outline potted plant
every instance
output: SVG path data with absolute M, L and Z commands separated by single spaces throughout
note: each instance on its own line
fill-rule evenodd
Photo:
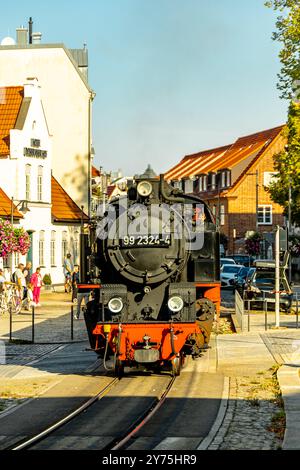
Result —
M 45 274 L 43 278 L 43 284 L 45 285 L 45 289 L 48 290 L 52 289 L 51 288 L 52 283 L 51 276 L 50 274 Z

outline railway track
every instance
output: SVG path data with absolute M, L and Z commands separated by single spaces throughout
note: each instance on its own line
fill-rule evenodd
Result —
M 95 419 L 102 423 L 106 421 L 101 416 L 102 412 L 106 405 L 102 400 L 103 406 L 99 403 L 105 396 L 107 400 L 111 391 L 112 397 L 117 385 L 121 386 L 124 381 L 136 380 L 139 382 L 145 381 L 145 377 L 134 377 L 126 376 L 120 379 L 115 378 L 95 395 L 71 413 L 38 434 L 26 440 L 16 444 L 9 450 L 22 450 L 56 448 L 58 441 L 61 449 L 62 434 L 64 437 L 64 428 L 67 436 L 75 432 L 76 435 L 80 434 L 89 425 L 90 415 L 92 412 Z M 167 382 L 157 397 L 151 397 L 146 407 L 142 409 L 138 409 L 136 414 L 132 418 L 130 424 L 124 424 L 121 418 L 120 422 L 123 426 L 119 432 L 110 437 L 109 441 L 99 447 L 104 450 L 116 450 L 126 447 L 126 443 L 131 440 L 134 436 L 152 417 L 160 408 L 163 404 L 176 379 L 168 377 Z M 72 429 L 78 428 L 78 417 L 81 420 L 79 426 L 81 431 L 76 430 L 72 431 Z M 98 410 L 94 409 L 97 402 L 99 406 Z M 76 443 L 71 448 L 77 449 Z M 154 380 L 153 376 L 148 379 Z M 87 414 L 87 410 L 91 413 Z M 67 449 L 70 446 L 66 445 Z

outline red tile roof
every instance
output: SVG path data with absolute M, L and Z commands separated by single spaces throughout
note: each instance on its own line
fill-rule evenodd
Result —
M 101 175 L 100 170 L 99 171 L 96 167 L 92 166 L 92 176 L 93 178 L 98 177 Z
M 11 200 L 1 188 L 0 189 L 0 217 L 10 218 L 11 216 Z M 15 205 L 14 204 L 13 217 L 14 219 L 18 219 L 23 218 L 23 214 L 19 212 Z
M 52 216 L 55 222 L 63 222 L 65 221 L 79 223 L 81 220 L 82 211 L 53 176 L 52 175 L 51 184 L 52 206 Z M 88 216 L 85 213 L 83 219 L 86 221 L 88 220 Z
M 278 126 L 278 127 L 239 138 L 234 144 L 219 148 L 200 152 L 196 154 L 185 156 L 180 162 L 165 174 L 165 179 L 172 180 L 181 179 L 185 177 L 190 177 L 201 174 L 205 174 L 228 168 L 229 169 L 242 162 L 247 162 L 254 159 L 261 150 L 272 142 L 272 140 L 280 134 L 284 126 Z
M 0 87 L 0 157 L 8 156 L 10 152 L 10 130 L 15 127 L 16 122 L 22 102 L 24 95 L 24 88 L 19 86 L 17 87 Z
M 109 185 L 108 187 L 107 185 L 107 189 L 106 193 L 108 198 L 112 195 L 113 192 L 116 187 L 116 185 Z

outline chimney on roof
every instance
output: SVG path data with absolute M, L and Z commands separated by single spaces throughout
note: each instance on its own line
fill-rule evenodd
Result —
M 17 45 L 19 45 L 23 46 L 28 44 L 28 39 L 27 37 L 28 33 L 28 29 L 23 27 L 21 27 L 16 29 L 16 41 Z
M 38 80 L 36 77 L 28 77 L 26 80 L 25 84 L 24 82 L 24 97 L 27 98 L 31 98 L 34 96 L 38 96 L 40 99 L 40 88 Z
M 38 32 L 34 32 L 33 34 L 32 32 L 32 44 L 40 44 L 41 42 L 42 33 Z
M 30 17 L 29 20 L 28 25 L 29 23 L 29 44 L 32 44 L 32 28 L 33 24 L 32 17 Z

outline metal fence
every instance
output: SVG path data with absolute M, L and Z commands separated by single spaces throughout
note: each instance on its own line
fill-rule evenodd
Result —
M 242 298 L 239 292 L 236 289 L 235 294 L 235 310 L 236 320 L 242 332 L 246 331 L 250 332 L 252 326 L 263 328 L 267 330 L 274 327 L 275 323 L 275 310 L 270 308 L 273 303 L 268 302 L 266 298 L 263 299 L 263 309 L 259 311 L 253 309 L 253 304 L 257 304 L 257 300 L 255 299 L 250 300 Z M 282 317 L 283 313 L 281 311 L 281 320 L 284 325 L 288 327 L 299 328 L 299 315 L 300 293 L 295 293 L 293 297 L 292 308 L 292 313 L 283 319 Z M 254 320 L 256 320 L 256 325 L 254 324 Z M 259 325 L 257 325 L 257 321 L 259 321 Z M 295 318 L 293 321 L 293 315 Z

